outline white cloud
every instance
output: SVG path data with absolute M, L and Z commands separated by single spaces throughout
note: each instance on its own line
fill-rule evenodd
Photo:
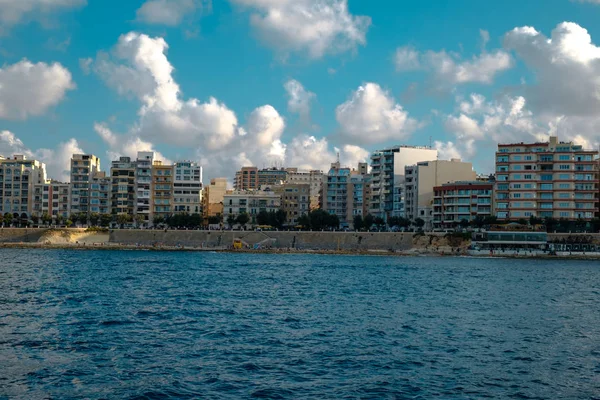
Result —
M 442 50 L 438 52 L 433 51 L 419 52 L 411 46 L 399 47 L 396 52 L 394 61 L 397 71 L 406 71 L 423 70 L 431 74 L 432 84 L 439 89 L 448 89 L 456 85 L 470 83 L 491 84 L 496 76 L 500 73 L 511 68 L 513 64 L 511 56 L 503 50 L 499 50 L 489 53 L 485 51 L 485 46 L 489 40 L 489 33 L 480 30 L 483 46 L 482 53 L 474 56 L 470 59 L 462 59 L 459 55 Z
M 57 12 L 64 11 L 80 7 L 87 4 L 87 0 L 0 0 L 0 34 L 4 33 L 11 27 L 21 22 L 27 18 L 35 18 L 43 16 L 47 16 Z
M 316 96 L 315 94 L 305 89 L 301 83 L 296 80 L 292 79 L 283 84 L 288 96 L 288 110 L 294 113 L 298 113 L 303 119 L 308 120 L 310 117 L 310 113 L 311 103 Z
M 23 60 L 17 63 L 0 68 L 0 118 L 15 120 L 23 120 L 31 116 L 43 115 L 47 110 L 62 101 L 67 91 L 75 88 L 70 72 L 59 63 L 48 64 L 41 62 L 34 64 L 27 60 Z
M 173 77 L 174 69 L 166 55 L 168 44 L 161 38 L 154 38 L 138 33 L 130 33 L 122 36 L 110 54 L 100 52 L 90 67 L 107 83 L 122 95 L 136 98 L 140 103 L 137 120 L 126 133 L 117 135 L 112 132 L 108 124 L 96 124 L 94 128 L 109 148 L 109 157 L 114 158 L 121 154 L 132 156 L 139 150 L 155 150 L 162 144 L 185 148 L 207 166 L 207 176 L 221 176 L 232 177 L 236 169 L 249 164 L 260 166 L 293 165 L 300 151 L 293 139 L 291 145 L 282 141 L 286 125 L 284 118 L 270 104 L 258 107 L 250 113 L 245 124 L 240 124 L 235 113 L 223 103 L 212 97 L 205 104 L 194 98 L 183 100 L 179 86 Z M 325 139 L 325 153 L 311 153 L 312 161 L 302 160 L 303 165 L 321 165 L 332 161 L 332 154 Z M 299 99 L 309 97 L 308 92 L 296 91 Z M 347 154 L 360 154 L 356 148 L 348 148 Z M 300 101 L 293 104 L 300 110 L 305 103 Z
M 68 182 L 70 178 L 70 161 L 72 154 L 84 153 L 75 139 L 70 139 L 65 142 L 59 143 L 55 149 L 51 149 L 41 148 L 33 150 L 29 148 L 17 137 L 11 131 L 0 131 L 0 154 L 9 157 L 13 155 L 20 154 L 32 159 L 40 160 L 46 164 L 48 178 L 57 179 L 64 182 Z
M 330 146 L 326 138 L 317 139 L 316 137 L 302 134 L 293 138 L 287 147 L 286 156 L 286 164 L 290 166 L 294 166 L 305 170 L 316 169 L 325 171 L 329 170 L 331 163 L 337 159 L 337 154 L 329 150 Z M 368 151 L 360 147 L 352 145 L 345 145 L 340 149 L 334 148 L 334 152 L 339 152 L 342 166 L 356 167 L 358 163 L 367 161 L 369 155 Z
M 359 45 L 366 45 L 366 34 L 371 22 L 370 16 L 355 16 L 349 13 L 347 0 L 230 0 L 234 3 L 252 9 L 251 23 L 257 29 L 262 40 L 269 45 L 284 54 L 292 52 L 306 52 L 312 58 L 320 58 L 329 53 L 337 53 L 354 49 Z
M 336 112 L 336 117 L 341 129 L 341 136 L 353 143 L 365 144 L 370 143 L 379 143 L 391 140 L 401 140 L 410 135 L 418 126 L 417 121 L 409 117 L 407 112 L 396 101 L 391 94 L 374 83 L 366 83 L 353 92 L 349 100 L 337 107 Z
M 150 24 L 155 24 L 171 26 L 177 26 L 188 16 L 195 14 L 196 10 L 205 7 L 210 7 L 211 0 L 147 0 L 136 12 L 138 21 Z
M 457 147 L 454 142 L 450 141 L 446 142 L 436 141 L 434 143 L 434 148 L 438 151 L 439 159 L 444 160 L 458 159 L 462 159 L 462 155 L 460 151 Z
M 168 163 L 172 162 L 158 151 L 152 143 L 145 141 L 138 137 L 130 135 L 121 135 L 115 134 L 106 124 L 98 123 L 94 123 L 94 129 L 96 132 L 108 146 L 107 157 L 109 161 L 117 160 L 123 156 L 136 159 L 138 151 L 151 151 L 155 153 L 155 159 Z

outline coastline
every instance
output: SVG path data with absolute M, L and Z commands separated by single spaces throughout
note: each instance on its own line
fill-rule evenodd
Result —
M 444 252 L 419 249 L 404 251 L 376 250 L 323 250 L 282 248 L 260 249 L 243 249 L 199 247 L 162 245 L 156 246 L 122 244 L 114 243 L 36 243 L 16 242 L 8 243 L 0 243 L 0 249 L 25 249 L 48 250 L 101 251 L 142 251 L 165 252 L 203 252 L 237 254 L 302 254 L 325 255 L 368 256 L 422 257 L 456 257 L 490 259 L 496 258 L 501 259 L 528 259 L 551 260 L 600 260 L 600 254 L 593 254 L 577 253 L 569 255 L 548 255 L 532 254 L 498 253 L 486 255 L 480 254 L 470 254 L 465 250 L 458 252 Z

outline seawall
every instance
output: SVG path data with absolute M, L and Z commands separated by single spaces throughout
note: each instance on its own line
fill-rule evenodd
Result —
M 77 244 L 93 244 L 143 246 L 179 246 L 191 248 L 225 249 L 231 247 L 235 239 L 240 239 L 245 246 L 252 247 L 284 249 L 293 248 L 300 250 L 374 251 L 449 252 L 454 251 L 458 248 L 464 249 L 470 245 L 470 240 L 464 240 L 459 237 L 448 237 L 442 233 L 431 233 L 416 235 L 412 233 L 329 232 L 266 232 L 244 231 L 210 231 L 138 230 L 112 230 L 104 232 L 89 232 L 85 229 L 13 228 L 0 228 L 0 243 L 22 243 L 62 245 Z M 549 234 L 549 240 L 568 238 L 569 234 Z M 592 237 L 595 244 L 600 244 L 600 234 L 582 234 L 581 236 Z

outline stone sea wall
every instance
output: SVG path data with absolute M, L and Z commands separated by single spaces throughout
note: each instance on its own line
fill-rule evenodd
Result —
M 280 249 L 295 248 L 301 250 L 382 251 L 448 252 L 467 248 L 471 241 L 449 236 L 442 233 L 432 233 L 417 235 L 410 233 L 305 232 L 206 231 L 140 230 L 112 230 L 104 232 L 89 232 L 85 229 L 11 228 L 0 228 L 0 243 L 32 243 L 61 245 L 62 244 L 98 244 L 156 246 L 181 246 L 186 247 L 224 249 L 232 246 L 235 239 L 240 239 L 247 247 L 276 248 Z M 550 234 L 549 239 L 574 237 L 578 235 Z M 581 236 L 593 237 L 594 242 L 600 244 L 600 234 L 585 234 Z

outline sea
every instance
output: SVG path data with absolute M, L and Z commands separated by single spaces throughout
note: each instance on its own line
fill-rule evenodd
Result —
M 600 264 L 596 261 L 562 261 L 471 258 L 347 256 L 334 255 L 186 253 L 182 252 L 2 249 L 0 255 L 0 399 L 528 399 L 600 399 Z

